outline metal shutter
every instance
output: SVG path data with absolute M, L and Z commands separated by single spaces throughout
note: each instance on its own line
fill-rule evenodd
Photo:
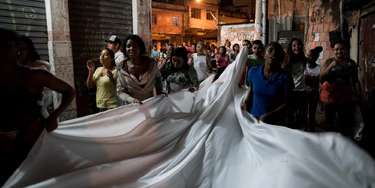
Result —
M 86 81 L 88 73 L 86 66 L 87 60 L 92 59 L 97 62 L 95 66 L 99 66 L 98 59 L 102 49 L 106 47 L 106 43 L 104 40 L 109 38 L 110 35 L 115 34 L 122 40 L 128 35 L 133 33 L 132 30 L 132 0 L 94 0 L 90 1 L 76 0 L 69 0 L 69 14 L 70 30 L 72 46 L 75 83 L 77 94 L 77 112 L 79 117 L 90 114 L 95 112 L 96 106 L 94 92 L 89 92 L 86 86 Z
M 21 34 L 28 36 L 31 38 L 42 60 L 49 61 L 48 50 L 48 38 L 46 21 L 45 0 L 0 0 L 0 27 L 14 30 Z

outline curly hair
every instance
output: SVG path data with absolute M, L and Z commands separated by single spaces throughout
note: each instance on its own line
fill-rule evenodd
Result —
M 28 37 L 25 35 L 20 35 L 20 41 L 25 43 L 27 45 L 28 49 L 28 55 L 30 60 L 34 62 L 34 61 L 39 60 L 41 59 L 38 53 L 37 52 L 32 40 Z
M 307 61 L 307 59 L 303 50 L 304 48 L 304 46 L 302 40 L 298 38 L 292 38 L 290 41 L 286 50 L 285 62 L 287 67 L 288 67 L 293 63 L 298 62 L 296 61 L 301 61 L 306 63 Z M 300 43 L 302 47 L 302 52 L 297 55 L 294 54 L 292 49 L 292 45 L 294 41 L 298 41 L 298 43 Z

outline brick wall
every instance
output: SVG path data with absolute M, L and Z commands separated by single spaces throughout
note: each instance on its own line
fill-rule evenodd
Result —
M 306 50 L 312 49 L 318 46 L 323 46 L 323 51 L 320 55 L 320 64 L 323 65 L 326 60 L 333 55 L 333 51 L 330 46 L 329 37 L 329 31 L 333 30 L 339 26 L 339 1 L 333 1 L 329 3 L 323 3 L 326 1 L 319 0 L 314 1 L 310 1 L 309 10 L 308 23 L 308 27 L 306 35 Z

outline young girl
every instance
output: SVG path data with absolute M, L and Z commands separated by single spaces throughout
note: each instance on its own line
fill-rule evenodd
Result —
M 304 74 L 304 71 L 306 67 L 307 59 L 305 56 L 303 49 L 303 44 L 301 39 L 297 38 L 293 38 L 290 42 L 287 49 L 286 53 L 286 57 L 283 66 L 284 69 L 292 74 L 293 79 L 295 86 L 294 93 L 293 91 L 294 97 L 294 103 L 293 107 L 289 110 L 287 118 L 287 123 L 288 127 L 297 128 L 297 129 L 301 128 L 301 125 L 306 125 L 307 121 L 307 109 L 306 90 L 306 86 Z M 295 111 L 297 113 L 296 120 L 294 119 L 294 115 Z
M 226 50 L 226 47 L 222 46 L 220 46 L 219 49 L 219 53 L 215 55 L 215 57 L 217 68 L 217 72 L 215 77 L 213 81 L 217 80 L 224 71 L 229 64 L 229 57 Z
M 230 63 L 234 62 L 234 61 L 240 50 L 240 48 L 239 44 L 235 43 L 232 48 L 233 48 L 233 51 L 229 53 L 229 61 Z
M 187 62 L 187 52 L 185 48 L 183 47 L 178 47 L 177 49 L 176 47 L 174 54 L 172 58 L 172 64 L 176 70 L 177 71 L 168 76 L 167 81 L 167 87 L 168 93 L 179 91 L 179 90 L 188 88 L 189 92 L 194 92 L 199 89 L 198 76 L 195 70 L 193 65 L 189 65 Z
M 204 46 L 203 42 L 198 42 L 197 45 L 196 49 L 196 53 L 193 54 L 194 65 L 194 69 L 196 70 L 198 77 L 199 82 L 201 82 L 207 78 L 210 74 L 212 72 L 212 68 L 211 63 L 209 56 L 204 53 L 205 51 L 205 44 Z
M 308 105 L 309 117 L 308 131 L 313 132 L 315 132 L 315 116 L 318 103 L 319 99 L 319 77 L 321 68 L 316 62 L 319 57 L 320 52 L 324 49 L 320 46 L 310 50 L 307 56 L 307 65 L 305 70 L 304 73 L 306 85 L 307 105 Z
M 100 58 L 100 62 L 104 67 L 98 67 L 95 71 L 95 66 L 92 60 L 87 61 L 87 67 L 89 71 L 89 74 L 86 82 L 89 89 L 90 89 L 96 86 L 96 104 L 100 112 L 117 107 L 117 94 L 116 90 L 117 70 L 115 69 L 116 65 L 114 59 L 114 52 L 106 48 L 101 52 Z

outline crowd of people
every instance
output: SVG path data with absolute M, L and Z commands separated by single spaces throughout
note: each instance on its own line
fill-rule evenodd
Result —
M 323 48 L 319 46 L 311 50 L 305 55 L 303 42 L 297 38 L 293 38 L 285 51 L 278 42 L 272 42 L 265 46 L 260 40 L 250 41 L 246 40 L 242 41 L 242 47 L 247 47 L 248 58 L 238 87 L 246 87 L 248 92 L 240 108 L 249 112 L 256 118 L 267 123 L 315 132 L 315 116 L 318 103 L 321 102 L 326 116 L 326 127 L 328 131 L 336 131 L 347 134 L 353 130 L 354 120 L 354 109 L 360 95 L 356 63 L 347 57 L 345 42 L 339 41 L 334 45 L 334 56 L 328 59 L 323 66 L 316 62 Z M 228 40 L 224 46 L 205 46 L 202 41 L 190 46 L 186 45 L 178 47 L 172 44 L 167 44 L 165 50 L 161 54 L 154 45 L 151 54 L 147 54 L 144 41 L 138 35 L 129 35 L 123 41 L 113 34 L 107 41 L 107 46 L 101 51 L 99 59 L 101 66 L 97 68 L 91 59 L 87 61 L 88 76 L 86 83 L 88 88 L 96 88 L 96 104 L 101 112 L 128 104 L 141 104 L 144 100 L 158 95 L 171 93 L 186 89 L 191 92 L 199 91 L 199 84 L 215 73 L 214 82 L 236 58 L 241 48 L 239 44 L 232 44 Z M 7 89 L 1 91 L 1 96 L 5 101 L 6 110 L 1 116 L 5 123 L 0 126 L 0 150 L 5 155 L 0 155 L 2 168 L 0 171 L 1 183 L 5 181 L 23 160 L 43 129 L 51 131 L 57 128 L 57 118 L 71 103 L 75 95 L 75 90 L 71 85 L 50 73 L 50 65 L 46 61 L 41 61 L 30 38 L 18 34 L 12 30 L 0 29 L 1 53 L 2 57 L 1 70 L 2 81 Z M 51 90 L 62 94 L 60 103 L 49 115 L 45 109 L 51 102 Z M 336 113 L 338 113 L 338 121 L 336 122 Z

